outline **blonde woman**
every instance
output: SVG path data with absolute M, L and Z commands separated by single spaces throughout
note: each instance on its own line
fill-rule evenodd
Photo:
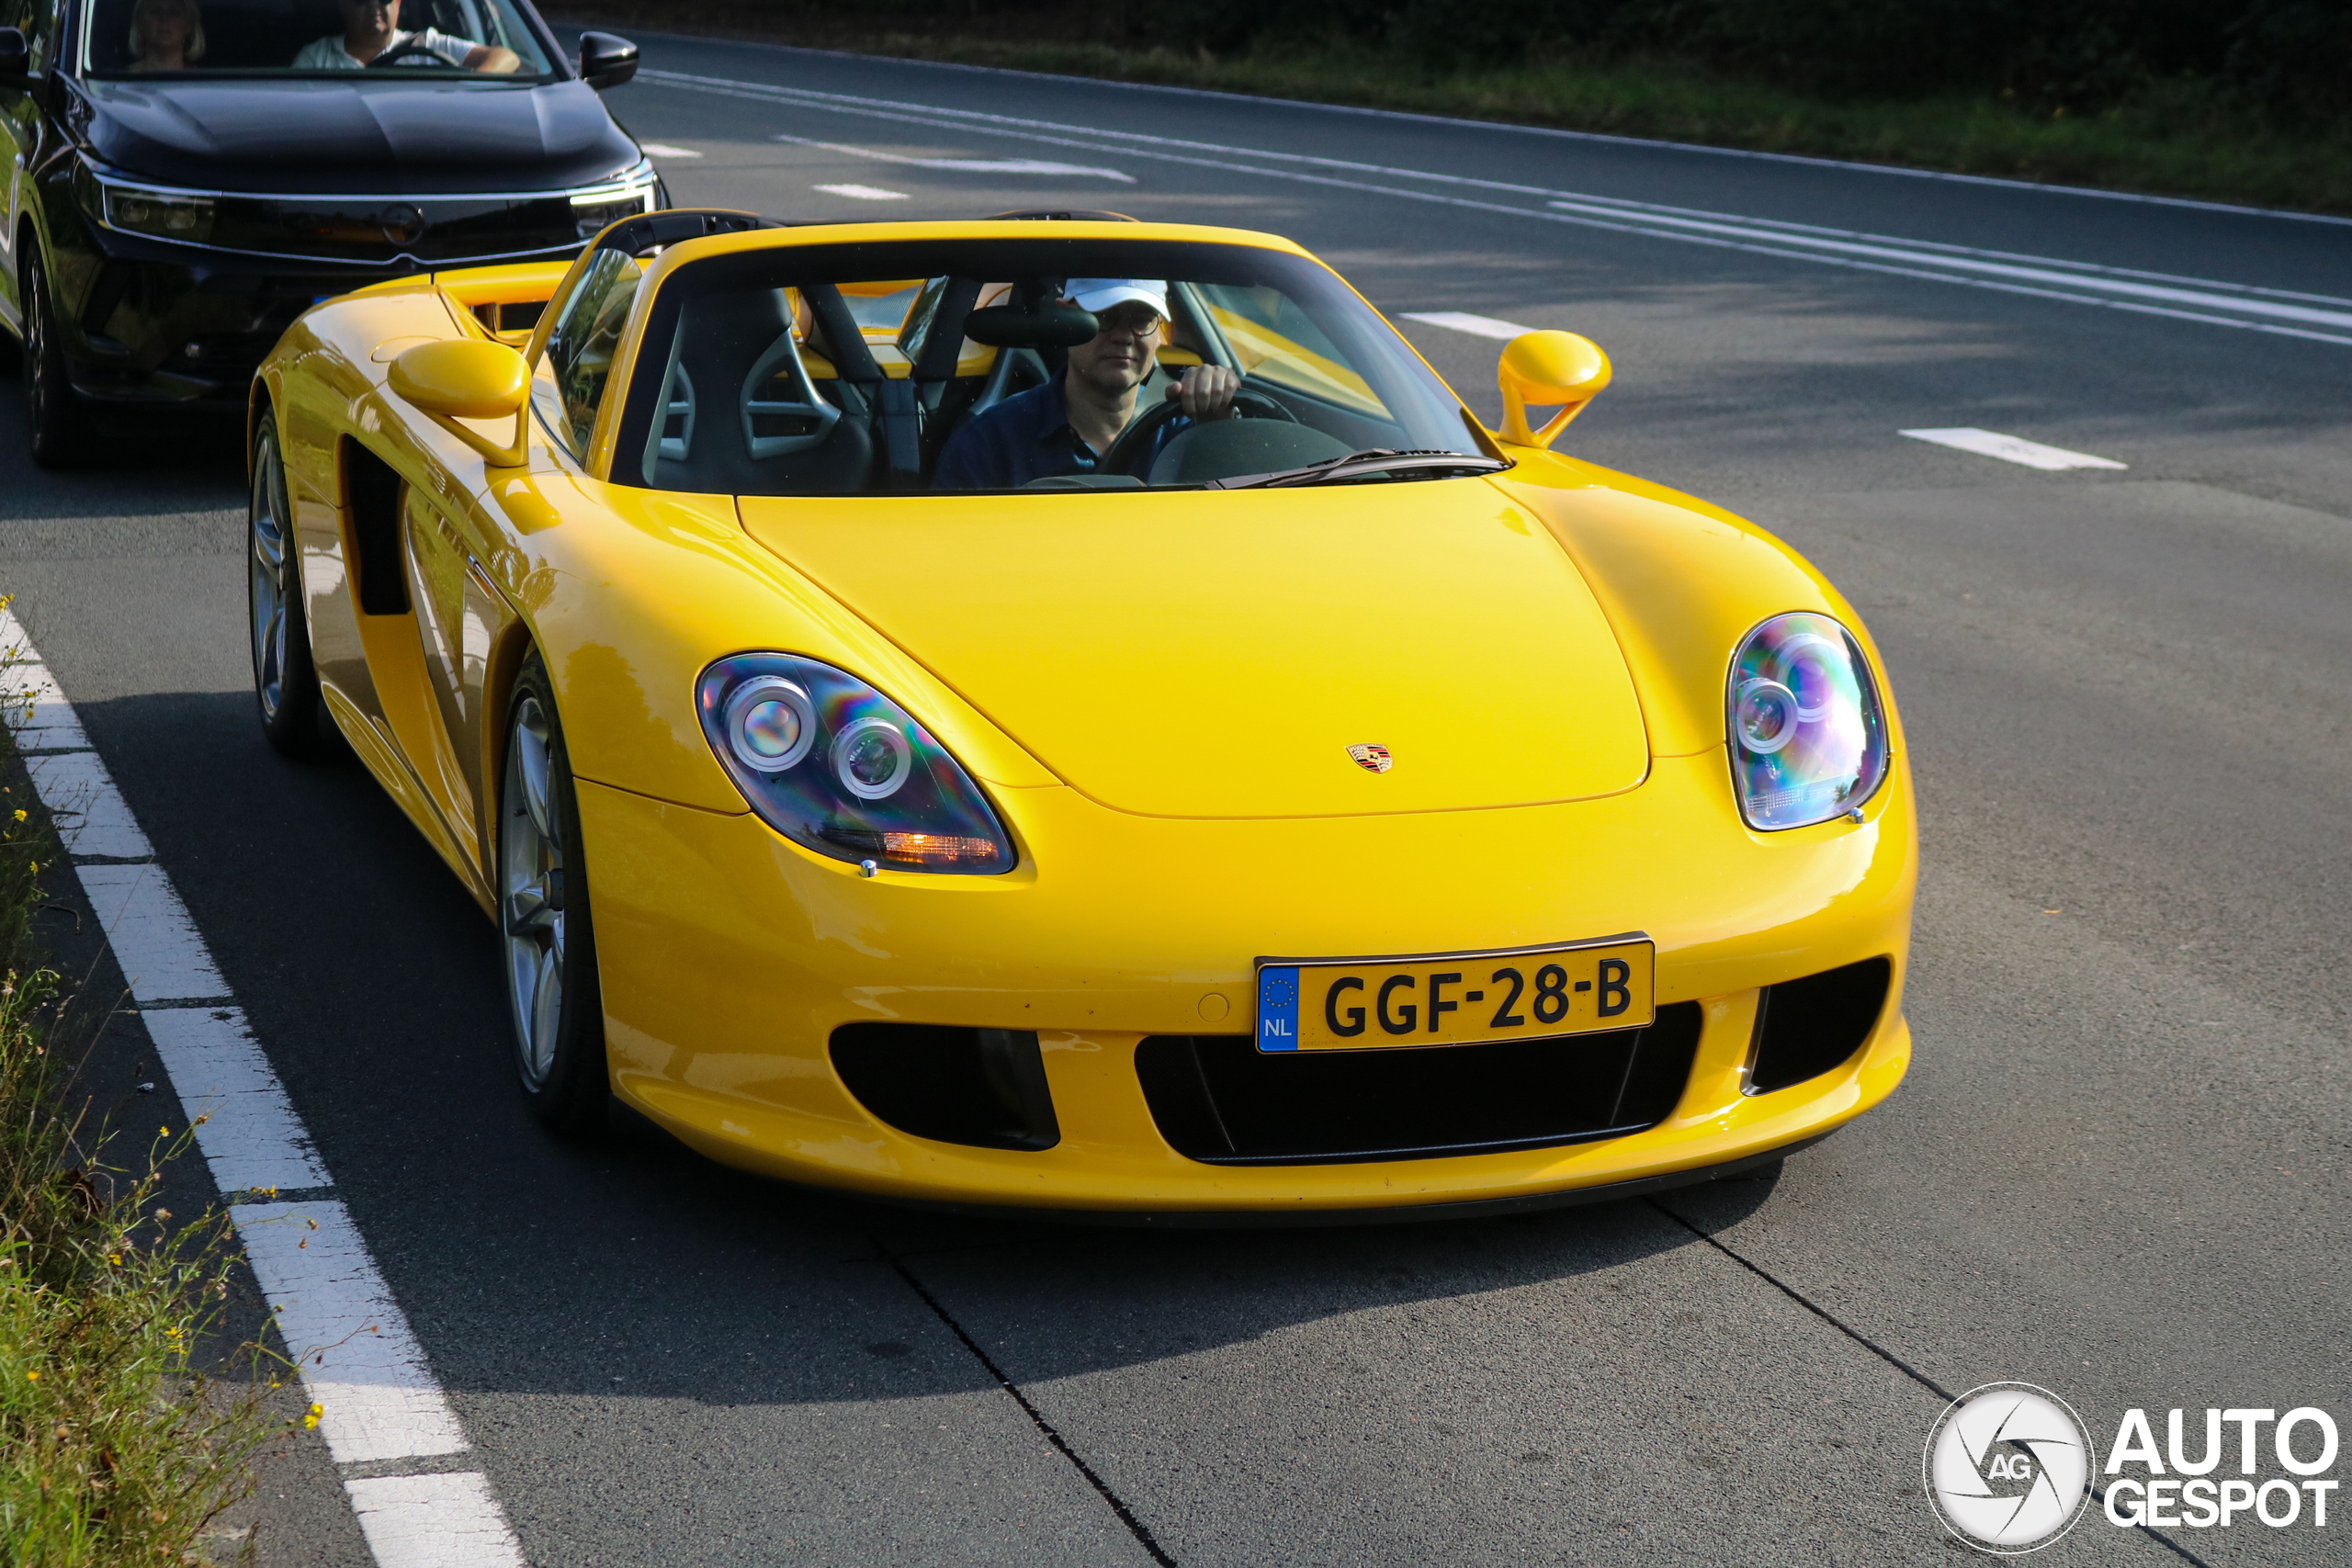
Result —
M 202 59 L 206 51 L 206 40 L 197 0 L 135 0 L 127 40 L 132 60 L 130 69 L 138 73 L 186 71 Z

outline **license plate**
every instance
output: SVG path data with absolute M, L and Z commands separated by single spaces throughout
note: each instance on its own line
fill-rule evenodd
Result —
M 1433 955 L 1350 959 L 1259 959 L 1257 1049 L 1268 1053 L 1407 1048 L 1565 1035 L 1648 1026 L 1655 1019 L 1653 942 L 1634 934 L 1540 948 Z

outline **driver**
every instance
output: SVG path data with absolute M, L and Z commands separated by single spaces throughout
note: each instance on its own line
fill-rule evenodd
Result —
M 512 73 L 518 69 L 520 59 L 512 50 L 445 34 L 430 28 L 411 34 L 397 28 L 401 0 L 337 0 L 346 28 L 342 36 L 322 38 L 302 48 L 291 64 L 297 70 L 356 70 L 405 47 L 428 51 L 451 66 L 490 73 Z
M 938 463 L 933 484 L 939 489 L 1012 489 L 1037 479 L 1093 472 L 1102 455 L 1136 415 L 1137 389 L 1152 372 L 1169 318 L 1167 285 L 1160 281 L 1122 278 L 1075 278 L 1066 285 L 1065 301 L 1095 315 L 1101 330 L 1091 341 L 1069 349 L 1065 376 L 997 404 L 970 422 L 949 441 Z M 1192 423 L 1228 417 L 1240 378 L 1231 368 L 1214 366 L 1187 367 L 1174 390 L 1183 415 L 1160 426 L 1149 451 L 1139 454 L 1137 466 L 1147 469 L 1156 452 Z

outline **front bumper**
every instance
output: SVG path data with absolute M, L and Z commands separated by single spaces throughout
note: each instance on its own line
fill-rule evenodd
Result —
M 1507 810 L 1297 820 L 1194 821 L 1128 817 L 1061 787 L 996 792 L 1023 857 L 1004 877 L 859 876 L 854 868 L 805 853 L 752 817 L 714 814 L 582 781 L 580 795 L 616 1094 L 711 1158 L 787 1179 L 905 1200 L 1131 1213 L 1284 1213 L 1561 1200 L 1581 1190 L 1693 1174 L 1813 1140 L 1885 1098 L 1905 1074 L 1911 1044 L 1899 1008 L 1917 865 L 1907 772 L 1899 768 L 1869 805 L 1864 819 L 1761 836 L 1737 821 L 1721 753 L 1658 760 L 1642 787 L 1610 799 Z M 1656 940 L 1657 1003 L 1697 1002 L 1703 1019 L 1690 1075 L 1670 1115 L 1634 1134 L 1544 1148 L 1327 1165 L 1215 1166 L 1184 1158 L 1159 1133 L 1136 1075 L 1136 1044 L 1148 1035 L 1250 1032 L 1255 954 L 1444 952 L 1539 944 L 1631 930 Z M 1046 1150 L 984 1148 L 915 1137 L 879 1122 L 847 1090 L 827 1050 L 836 1026 L 880 1021 L 1036 1032 L 1061 1138 Z M 1886 1001 L 1862 1046 L 1833 1070 L 1770 1094 L 1747 1092 L 1760 987 L 1882 955 L 1894 965 Z

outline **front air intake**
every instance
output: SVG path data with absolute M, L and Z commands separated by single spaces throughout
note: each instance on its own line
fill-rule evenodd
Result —
M 1877 1025 L 1891 983 L 1891 960 L 1879 957 L 1764 988 L 1759 998 L 1754 1050 L 1747 1087 L 1749 1094 L 1767 1093 L 1803 1082 L 1838 1068 L 1860 1049 Z
M 1060 1136 L 1035 1032 L 861 1021 L 836 1028 L 831 1038 L 831 1056 L 842 1082 L 861 1104 L 882 1122 L 917 1136 L 962 1145 L 1035 1151 L 1053 1147 Z

